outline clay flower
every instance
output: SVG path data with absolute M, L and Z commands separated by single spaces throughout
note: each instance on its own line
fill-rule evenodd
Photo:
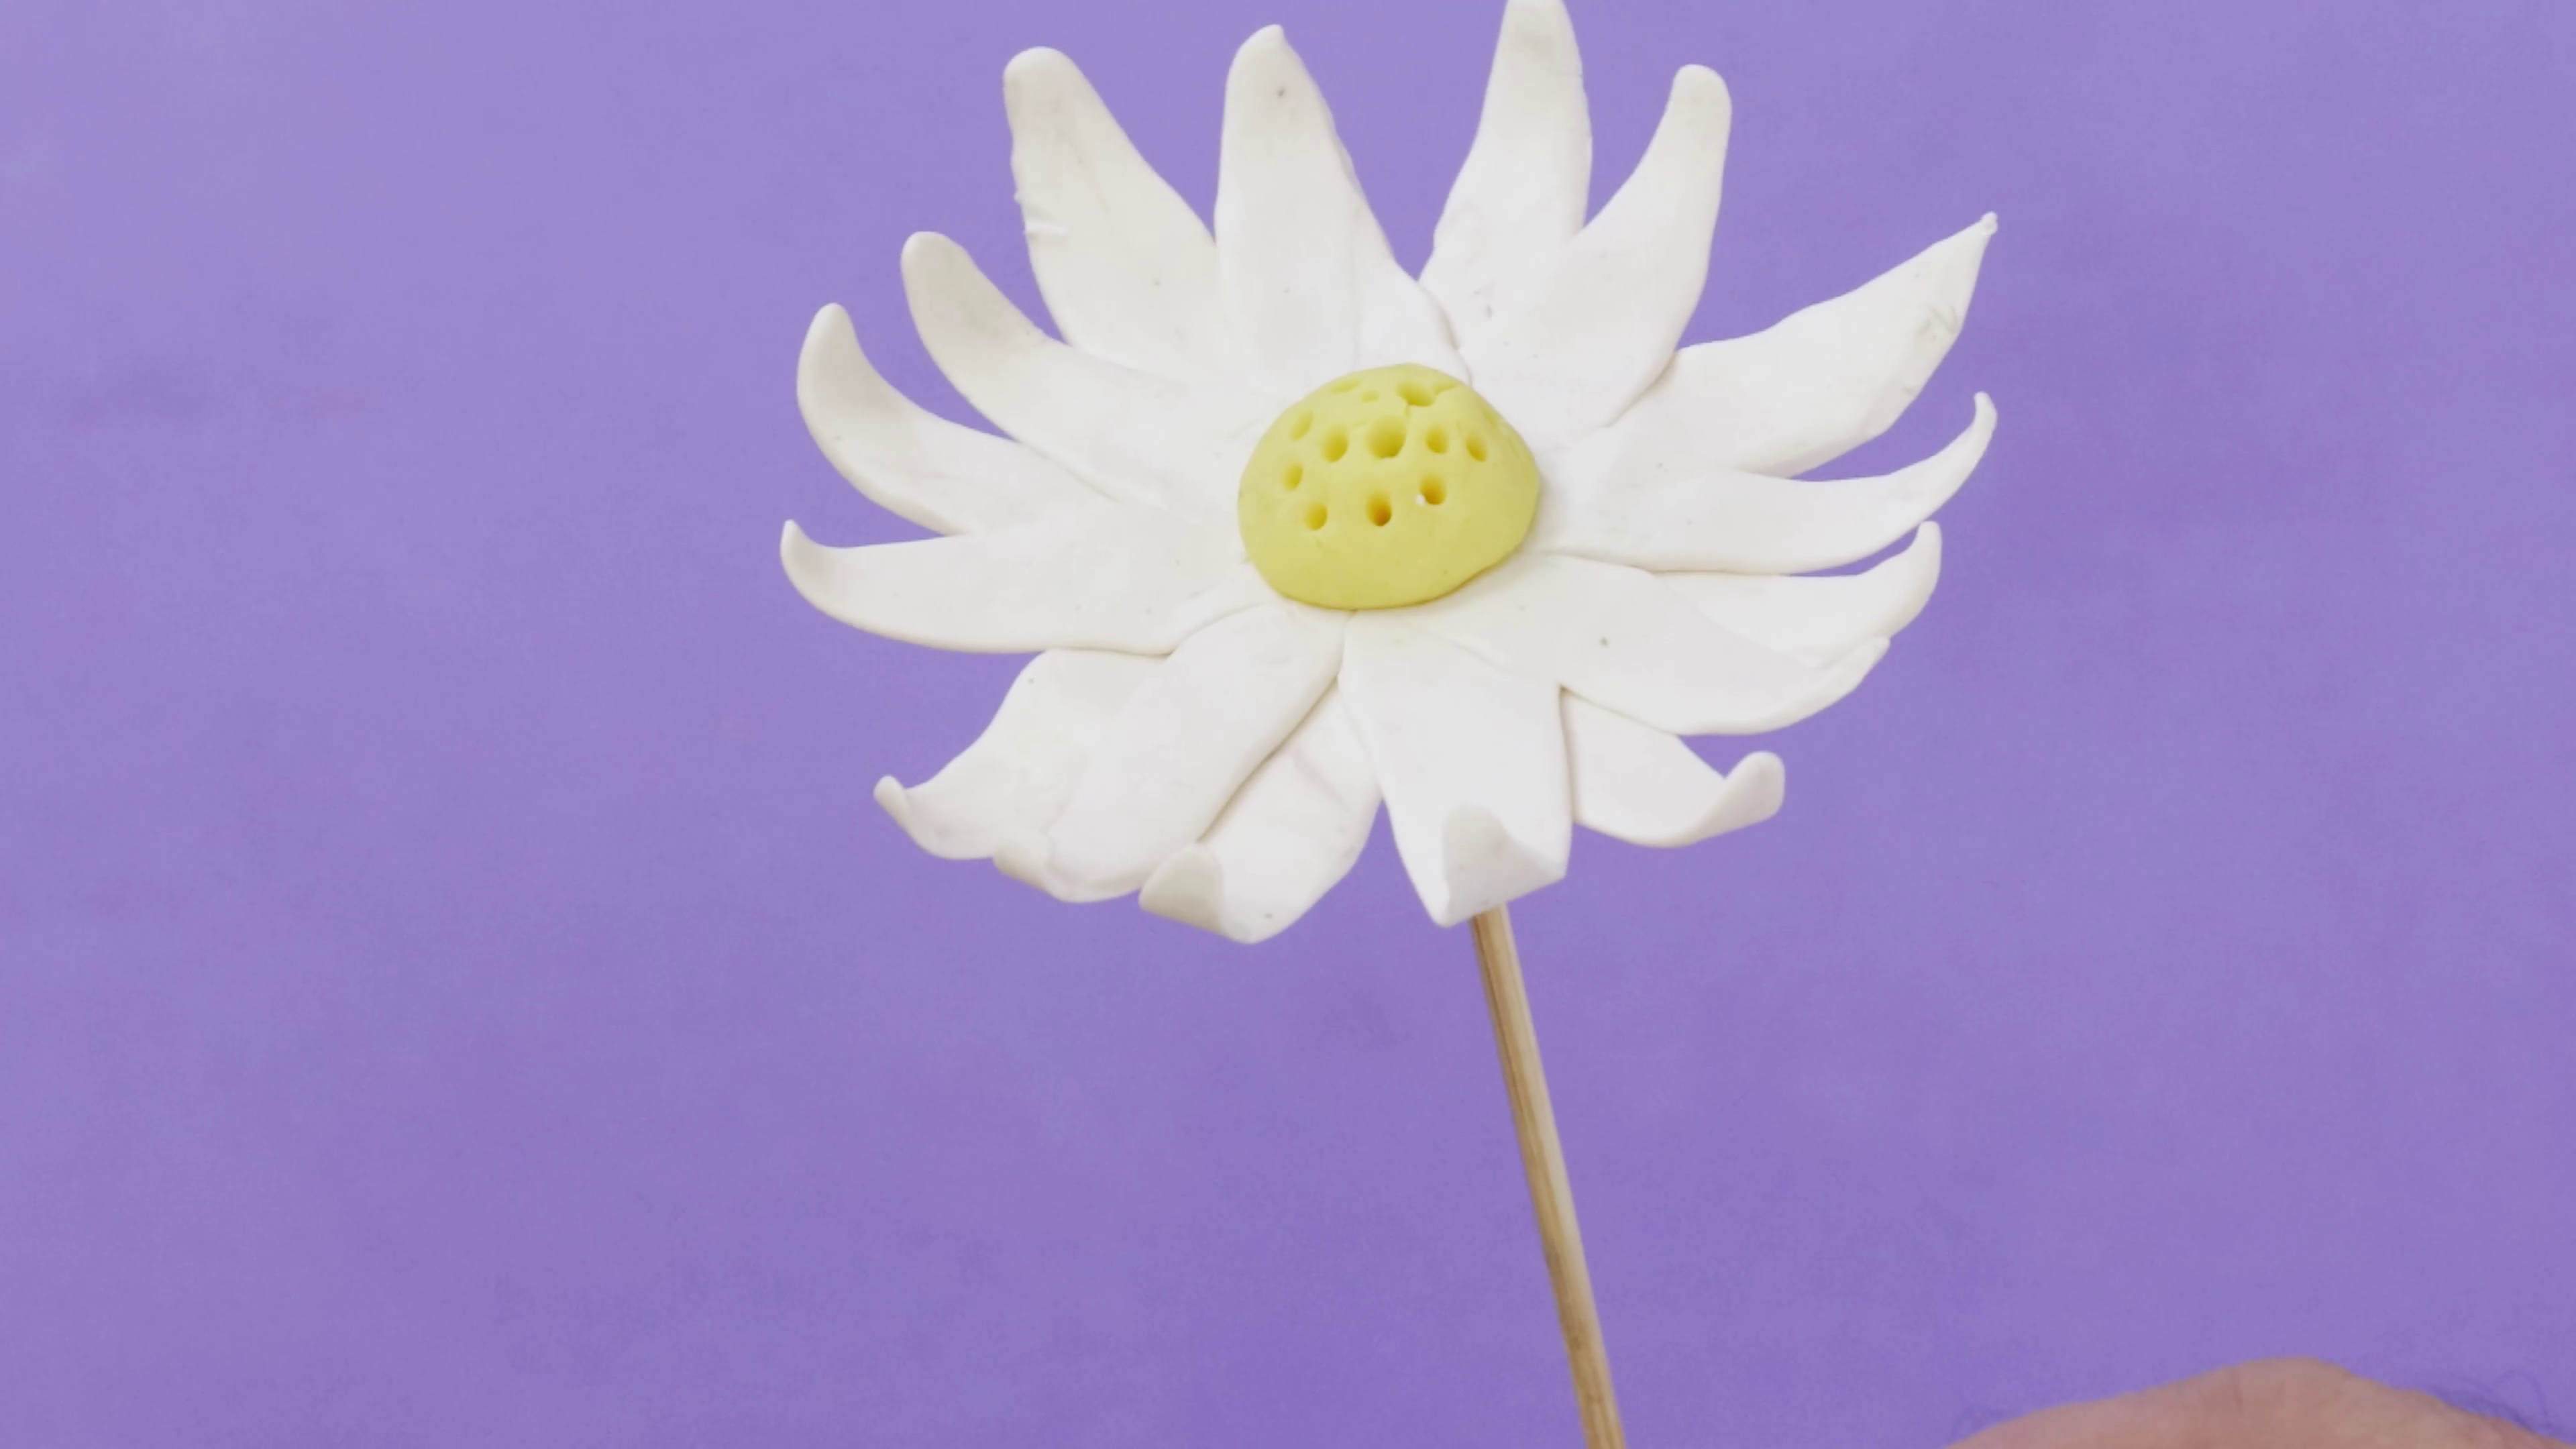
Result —
M 1781 802 L 1781 764 L 1758 752 L 1721 776 L 1677 737 L 1771 731 L 1851 691 L 1926 600 L 1939 567 L 1932 513 L 1966 480 L 1992 434 L 1990 403 L 1937 455 L 1880 478 L 1794 480 L 1889 427 L 1960 330 L 1991 216 L 1853 291 L 1747 337 L 1676 349 L 1704 283 L 1731 111 L 1717 75 L 1685 67 L 1636 171 L 1587 222 L 1590 133 L 1574 39 L 1560 0 L 1510 0 L 1479 126 L 1419 279 L 1395 263 L 1312 79 L 1276 27 L 1245 43 L 1229 73 L 1213 230 L 1147 165 L 1068 58 L 1044 49 L 1019 55 L 1004 75 L 1015 177 L 1036 277 L 1062 341 L 1025 318 L 949 239 L 915 235 L 901 259 L 913 320 L 941 370 L 1004 437 L 940 420 L 898 395 L 869 365 L 840 307 L 817 316 L 800 359 L 799 403 L 822 451 L 866 496 L 944 538 L 838 550 L 786 526 L 782 554 L 794 586 L 831 617 L 881 635 L 951 650 L 1035 653 L 983 735 L 924 785 L 878 784 L 875 798 L 929 852 L 979 858 L 1069 901 L 1140 893 L 1145 908 L 1250 942 L 1291 924 L 1351 868 L 1383 801 L 1403 864 L 1434 921 L 1452 925 L 1564 876 L 1574 824 L 1645 845 L 1678 846 L 1767 818 Z M 1866 559 L 1911 534 L 1911 545 L 1863 573 L 1797 578 Z

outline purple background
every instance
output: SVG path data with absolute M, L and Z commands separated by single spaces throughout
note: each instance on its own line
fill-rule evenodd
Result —
M 997 73 L 1024 44 L 1071 50 L 1157 163 L 1205 208 L 1226 59 L 1256 25 L 1283 17 L 1323 83 L 1401 256 L 1416 264 L 1474 117 L 1498 5 L 1257 0 L 965 0 L 666 6 L 11 1 L 0 50 L 0 1443 L 31 1446 L 1572 1445 L 1574 1417 L 1465 934 L 1427 925 L 1384 841 L 1304 925 L 1250 952 L 1114 904 L 1080 911 L 912 849 L 866 798 L 879 773 L 918 780 L 975 733 L 1014 665 L 874 641 L 807 609 L 774 563 L 782 518 L 838 543 L 904 535 L 829 473 L 794 416 L 791 365 L 811 311 L 841 299 L 896 382 L 955 412 L 903 320 L 894 254 L 916 227 L 957 235 L 1025 302 Z M 2283 1351 L 2568 1418 L 2576 1405 L 2576 584 L 2563 559 L 2576 517 L 2576 10 L 2563 3 L 1592 3 L 1581 6 L 1604 194 L 1637 156 L 1677 63 L 1721 68 L 1740 113 L 1715 269 L 1694 339 L 1745 331 L 1858 282 L 1993 208 L 2004 218 L 1966 338 L 1906 424 L 1844 466 L 1860 472 L 1929 450 L 1991 389 L 2001 440 L 1954 506 L 1941 596 L 1864 691 L 1781 741 L 1794 785 L 1778 822 L 1681 854 L 1583 840 L 1573 877 L 1517 913 L 1634 1442 L 1927 1447 L 2003 1414 Z

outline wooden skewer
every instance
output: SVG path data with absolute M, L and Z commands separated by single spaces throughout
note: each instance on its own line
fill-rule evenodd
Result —
M 1624 1449 L 1624 1437 L 1617 1411 L 1600 1323 L 1507 909 L 1498 905 L 1473 917 L 1471 924 L 1506 1085 L 1570 1365 L 1587 1449 Z

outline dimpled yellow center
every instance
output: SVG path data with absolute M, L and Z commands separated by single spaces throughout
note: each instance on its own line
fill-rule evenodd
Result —
M 1529 532 L 1539 496 L 1539 471 L 1524 441 L 1481 396 L 1456 379 L 1425 366 L 1399 365 L 1354 372 L 1321 388 L 1285 411 L 1256 444 L 1242 480 L 1237 512 L 1249 558 L 1269 584 L 1284 596 L 1334 610 L 1392 608 L 1441 598 L 1508 556 Z

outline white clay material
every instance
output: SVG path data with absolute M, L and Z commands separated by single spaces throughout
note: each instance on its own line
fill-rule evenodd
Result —
M 1501 668 L 1420 628 L 1401 611 L 1376 611 L 1353 618 L 1342 679 L 1359 733 L 1380 780 L 1400 856 L 1433 920 L 1447 926 L 1563 876 L 1570 847 L 1571 808 L 1557 690 L 1546 681 Z
M 1856 289 L 1748 337 L 1678 348 L 1705 281 L 1732 107 L 1715 74 L 1684 68 L 1643 160 L 1597 216 L 1583 220 L 1591 153 L 1579 59 L 1562 0 L 1507 0 L 1484 110 L 1420 282 L 1396 264 L 1306 67 L 1275 27 L 1244 44 L 1229 75 L 1212 227 L 1155 174 L 1069 59 L 1032 50 L 1005 72 L 1013 161 L 1035 274 L 1064 341 L 1040 331 L 945 238 L 916 236 L 903 261 L 915 321 L 935 362 L 1005 438 L 930 416 L 885 385 L 836 307 L 816 318 L 799 371 L 799 399 L 818 444 L 869 498 L 948 538 L 843 550 L 816 545 L 790 523 L 781 544 L 789 578 L 824 613 L 870 631 L 939 648 L 1038 653 L 981 737 L 921 787 L 881 782 L 878 800 L 926 850 L 976 858 L 1071 901 L 1140 892 L 1147 909 L 1247 942 L 1283 930 L 1352 868 L 1382 798 L 1403 866 L 1432 920 L 1450 925 L 1564 876 L 1574 823 L 1639 845 L 1678 846 L 1763 820 L 1780 807 L 1784 772 L 1767 752 L 1711 770 L 1679 736 L 1773 730 L 1853 689 L 1932 593 L 1943 541 L 1927 522 L 1983 458 L 1996 415 L 1981 394 L 1968 430 L 1934 456 L 1880 478 L 1795 479 L 1886 430 L 1917 394 L 1960 330 L 1994 223 L 1989 216 Z M 1337 377 L 1402 361 L 1434 366 L 1476 388 L 1533 447 L 1542 477 L 1535 525 L 1517 552 L 1453 593 L 1420 604 L 1339 614 L 1279 598 L 1248 562 L 1234 507 L 1252 445 L 1300 398 Z M 1858 574 L 1793 577 L 1861 563 L 1914 532 L 1905 550 Z
M 1249 776 L 1289 737 L 1335 678 L 1346 617 L 1280 601 L 1241 612 L 1197 633 L 1140 686 L 1105 730 L 1063 812 L 1043 834 L 1018 837 L 1003 847 L 1009 872 L 1070 899 L 1096 899 L 1135 891 L 1162 860 L 1204 835 Z
M 1560 0 L 1509 0 L 1476 136 L 1445 205 L 1421 281 L 1444 308 L 1459 344 L 1468 346 L 1499 309 L 1509 311 L 1550 272 L 1566 242 L 1584 227 L 1592 152 L 1588 111 L 1571 23 Z
M 1568 694 L 1564 710 L 1575 821 L 1586 828 L 1638 845 L 1663 848 L 1684 846 L 1770 818 L 1782 803 L 1786 775 L 1777 756 L 1757 751 L 1724 775 L 1708 766 L 1680 738 Z
M 1937 524 L 1924 523 L 1906 549 L 1865 572 L 1841 577 L 1715 573 L 1670 573 L 1659 579 L 1729 631 L 1764 647 L 1822 667 L 1875 639 L 1888 639 L 1912 622 L 1929 600 L 1940 570 L 1940 532 Z
M 1759 646 L 1726 630 L 1686 599 L 1644 571 L 1562 555 L 1524 554 L 1456 594 L 1412 610 L 1413 622 L 1526 676 L 1541 679 L 1668 731 L 1687 734 L 1748 734 L 1786 727 L 1849 693 L 1884 651 L 1884 640 L 1867 639 L 1821 669 Z
M 924 232 L 907 240 L 902 259 L 907 298 L 926 349 L 962 395 L 1010 436 L 1054 459 L 1110 498 L 1180 510 L 1224 511 L 1232 494 L 1208 488 L 1208 479 L 1238 469 L 1254 438 L 1275 410 L 1231 389 L 1171 381 L 1101 359 L 1046 336 L 994 287 L 956 242 Z
M 1823 481 L 1791 480 L 1707 467 L 1696 460 L 1640 455 L 1619 440 L 1601 437 L 1543 461 L 1551 487 L 1543 510 L 1531 543 L 1538 548 L 1655 570 L 1791 573 L 1843 566 L 1869 556 L 1903 537 L 1951 497 L 1981 460 L 1996 422 L 1992 403 L 1980 393 L 1970 427 L 1932 457 L 1881 477 Z
M 890 776 L 879 780 L 873 798 L 927 852 L 950 859 L 987 859 L 1015 834 L 1046 829 L 1062 810 L 1100 738 L 1160 660 L 1149 656 L 1086 650 L 1054 650 L 1039 655 L 1018 675 L 984 734 L 929 780 L 908 790 Z
M 1352 868 L 1364 848 L 1381 799 L 1377 779 L 1337 689 L 1328 691 L 1297 731 L 1254 772 L 1199 842 L 1166 858 L 1139 893 L 1145 909 L 1249 943 L 1267 939 L 1299 918 Z
M 1669 365 L 1680 336 L 1700 298 L 1719 201 L 1732 104 L 1717 74 L 1693 65 L 1676 76 L 1662 120 L 1635 170 L 1592 221 L 1566 245 L 1523 302 L 1477 333 L 1466 357 L 1471 381 L 1505 412 L 1535 448 L 1543 450 L 1610 424 Z
M 1632 441 L 1642 456 L 1691 457 L 1711 467 L 1778 476 L 1801 475 L 1882 434 L 1912 402 L 1959 334 L 1995 220 L 1991 215 L 1844 296 L 1803 309 L 1758 334 L 1683 348 L 1668 371 L 1610 430 L 1622 442 Z
M 877 373 L 862 351 L 846 312 L 837 304 L 825 306 L 813 320 L 798 364 L 799 409 L 818 447 L 849 482 L 882 507 L 933 532 L 947 534 L 982 532 L 1027 522 L 1101 497 L 1057 464 L 1019 444 L 939 418 L 907 400 Z
M 1275 25 L 1255 34 L 1238 52 L 1228 78 L 1215 224 L 1219 289 L 1249 368 L 1276 408 L 1340 375 L 1366 367 L 1411 361 L 1463 376 L 1437 303 L 1395 261 L 1336 134 L 1328 108 L 1301 61 Z
M 1267 596 L 1256 571 L 1228 555 L 1229 536 L 1218 526 L 1143 507 L 1100 503 L 990 533 L 853 548 L 831 548 L 811 542 L 791 521 L 782 537 L 782 557 L 791 581 L 822 613 L 889 638 L 957 651 L 1013 653 L 1062 648 L 1092 648 L 1158 654 L 1173 650 L 1200 628 Z
M 1209 230 L 1185 201 L 1145 162 L 1072 61 L 1054 50 L 1038 49 L 1017 56 L 1005 70 L 1004 95 L 1013 137 L 1012 167 L 1034 274 L 1052 317 L 1066 341 L 1083 352 L 1169 379 L 1186 381 L 1231 368 L 1230 338 L 1217 302 L 1215 248 Z

